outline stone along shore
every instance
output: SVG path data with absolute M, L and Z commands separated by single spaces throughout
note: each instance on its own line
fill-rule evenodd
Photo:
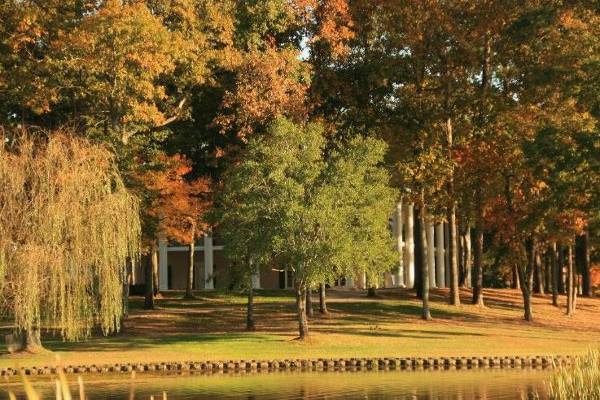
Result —
M 223 373 L 286 371 L 294 370 L 301 371 L 402 370 L 411 370 L 509 368 L 551 368 L 557 366 L 570 364 L 575 357 L 556 355 L 554 356 L 536 356 L 444 357 L 430 357 L 426 358 L 414 357 L 367 358 L 291 359 L 280 360 L 194 361 L 178 362 L 105 364 L 32 367 L 0 369 L 0 375 L 8 377 L 21 374 L 28 375 L 44 375 L 55 374 L 61 370 L 66 373 L 85 373 L 90 374 L 140 372 L 178 372 Z

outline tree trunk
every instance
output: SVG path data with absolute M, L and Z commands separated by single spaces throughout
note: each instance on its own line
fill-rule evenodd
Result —
M 466 225 L 463 234 L 463 240 L 462 240 L 464 244 L 461 252 L 463 255 L 464 278 L 464 282 L 463 286 L 466 288 L 472 287 L 472 280 L 473 282 L 472 273 L 472 250 L 471 233 L 471 229 L 470 225 Z
M 416 231 L 417 234 L 415 244 L 415 266 L 419 265 L 420 277 L 420 284 L 417 288 L 418 297 L 419 295 L 419 288 L 420 290 L 420 297 L 422 300 L 422 318 L 425 320 L 431 320 L 431 317 L 429 303 L 429 267 L 425 256 L 424 245 L 426 243 L 425 220 L 425 207 L 419 206 L 415 208 L 415 226 L 417 226 Z
M 41 343 L 40 329 L 36 328 L 29 330 L 22 330 L 6 336 L 6 340 L 9 353 L 25 352 L 34 354 L 41 353 L 46 351 Z
M 321 314 L 326 314 L 328 313 L 326 301 L 326 286 L 324 283 L 320 283 L 322 284 L 319 284 L 319 310 Z
M 153 282 L 154 292 L 155 298 L 159 293 L 160 289 L 159 284 L 159 268 L 158 253 L 158 249 L 156 248 L 155 247 L 152 253 L 153 275 Z
M 125 279 L 123 283 L 122 298 L 122 307 L 123 313 L 121 319 L 121 323 L 120 325 L 123 329 L 124 322 L 129 316 L 129 301 L 130 287 L 133 283 L 133 279 L 134 261 L 131 257 L 127 257 L 126 262 L 126 266 Z
M 255 331 L 254 314 L 254 292 L 252 275 L 250 275 L 248 281 L 248 290 L 247 307 L 246 330 L 249 331 Z
M 303 340 L 307 338 L 309 334 L 308 325 L 306 310 L 306 288 L 304 284 L 298 283 L 297 282 L 296 293 L 297 314 L 299 333 L 299 340 Z
M 582 236 L 582 261 L 581 265 L 582 283 L 582 295 L 585 297 L 592 297 L 593 295 L 591 282 L 590 267 L 590 237 L 589 230 L 585 230 L 587 231 Z
M 574 281 L 575 287 L 573 293 L 573 311 L 574 313 L 577 307 L 577 299 L 581 289 L 579 275 L 578 275 L 575 270 Z
M 459 287 L 466 287 L 466 279 L 465 260 L 465 256 L 464 252 L 465 248 L 464 237 L 462 230 L 461 232 L 462 226 L 460 223 L 457 223 L 457 254 L 459 277 Z
M 567 253 L 567 315 L 570 316 L 574 315 L 574 297 L 575 293 L 574 278 L 573 252 L 573 246 L 568 244 Z
M 552 285 L 552 269 L 550 259 L 550 255 L 548 251 L 546 251 L 543 258 L 544 276 L 544 281 L 545 289 L 548 293 L 551 289 Z
M 450 296 L 449 303 L 452 305 L 460 305 L 460 298 L 459 279 L 457 255 L 457 242 L 456 219 L 456 208 L 454 204 L 449 209 L 448 213 L 449 241 L 450 275 Z
M 155 246 L 153 243 L 152 247 L 151 252 L 148 257 L 145 267 L 145 292 L 144 309 L 154 309 L 154 290 L 153 286 L 154 282 L 153 277 L 153 264 L 152 259 L 153 259 L 152 255 L 155 251 Z
M 558 254 L 558 248 L 556 242 L 552 242 L 550 252 L 551 252 L 550 256 L 550 260 L 552 271 L 552 305 L 558 307 L 559 305 L 559 287 Z
M 519 270 L 517 265 L 514 265 L 512 269 L 512 288 L 515 289 L 521 289 L 521 282 Z
M 526 289 L 524 284 L 522 287 L 523 298 L 524 300 L 524 319 L 529 322 L 533 322 L 532 300 L 532 293 L 530 290 Z
M 415 204 L 414 209 L 414 231 L 415 277 L 416 298 L 423 299 L 425 282 L 423 281 L 424 273 L 424 267 L 426 267 L 426 260 L 424 248 L 425 248 L 423 209 L 420 205 Z
M 527 260 L 526 267 L 518 268 L 521 282 L 521 287 L 524 303 L 524 319 L 529 322 L 533 321 L 532 299 L 533 285 L 533 280 L 535 268 L 536 246 L 536 239 L 533 237 L 528 240 L 527 247 Z
M 193 291 L 194 275 L 194 264 L 195 242 L 193 238 L 189 245 L 188 262 L 187 281 L 185 294 L 184 299 L 194 299 Z
M 474 249 L 473 281 L 473 292 L 472 304 L 480 306 L 484 306 L 483 291 L 483 240 L 484 242 L 483 230 L 481 226 L 481 222 L 478 218 L 474 231 L 475 240 Z
M 534 283 L 536 293 L 541 295 L 545 295 L 544 284 L 543 270 L 541 257 L 539 253 L 540 252 L 536 252 L 535 261 L 535 285 Z
M 312 299 L 312 291 L 310 287 L 307 287 L 306 292 L 306 309 L 307 315 L 309 318 L 313 318 L 314 316 L 313 304 Z
M 565 286 L 564 271 L 564 264 L 565 256 L 564 247 L 558 242 L 557 254 L 558 258 L 557 267 L 557 275 L 558 283 L 557 287 L 560 294 L 566 294 Z
M 456 215 L 455 189 L 454 180 L 454 168 L 451 168 L 447 184 L 447 193 L 449 202 L 447 206 L 448 236 L 449 244 L 448 248 L 449 256 L 449 278 L 450 294 L 449 303 L 452 305 L 460 305 L 460 296 L 457 255 L 457 238 Z M 445 90 L 445 102 L 444 106 L 446 115 L 446 149 L 449 161 L 454 158 L 453 150 L 453 127 L 452 114 L 450 106 L 450 80 L 448 76 L 447 82 Z

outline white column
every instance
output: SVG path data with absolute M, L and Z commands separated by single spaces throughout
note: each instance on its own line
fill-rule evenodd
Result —
M 259 289 L 261 288 L 260 277 L 260 272 L 258 269 L 252 276 L 252 285 L 253 289 Z
M 406 287 L 410 288 L 414 287 L 415 272 L 414 251 L 414 204 L 404 204 L 404 213 L 406 224 L 406 237 L 404 251 L 404 275 Z
M 398 271 L 395 277 L 395 286 L 400 287 L 405 287 L 404 272 L 403 247 L 404 247 L 403 234 L 403 224 L 402 201 L 396 204 L 396 209 L 394 215 L 394 232 L 396 243 L 396 247 L 399 254 L 399 262 Z
M 346 277 L 346 287 L 349 288 L 354 288 L 354 282 L 353 278 L 349 276 L 350 277 Z
M 446 221 L 446 223 L 444 223 L 444 240 L 445 254 L 444 252 L 445 260 L 445 275 L 446 281 L 449 281 L 450 277 L 450 242 L 449 238 L 450 234 L 449 225 Z M 450 286 L 448 283 L 446 286 Z
M 159 290 L 168 290 L 168 244 L 166 239 L 163 234 L 163 236 L 159 237 L 158 242 L 159 264 Z
M 428 220 L 426 223 L 426 231 L 427 249 L 426 254 L 429 273 L 429 280 L 431 289 L 436 287 L 435 255 L 434 232 L 434 224 Z
M 214 258 L 213 240 L 211 236 L 204 234 L 204 258 L 205 276 L 204 289 L 214 289 L 214 280 L 212 276 L 213 274 Z
M 466 287 L 471 288 L 471 281 L 472 257 L 471 259 L 472 254 L 471 247 L 472 246 L 471 239 L 471 233 L 470 226 L 466 226 L 468 227 L 464 236 L 464 249 L 465 259 L 464 263 L 466 270 L 466 277 L 465 279 Z
M 436 246 L 435 244 L 436 260 L 436 279 L 437 287 L 442 288 L 446 288 L 445 281 L 445 263 L 444 240 L 444 227 L 443 223 L 439 223 L 435 225 Z

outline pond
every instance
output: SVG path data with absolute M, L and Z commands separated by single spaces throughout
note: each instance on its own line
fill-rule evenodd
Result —
M 549 371 L 488 369 L 483 370 L 411 371 L 299 372 L 284 372 L 232 375 L 227 374 L 178 376 L 138 374 L 133 381 L 122 376 L 84 376 L 86 397 L 91 400 L 113 399 L 118 400 L 132 399 L 145 400 L 153 396 L 157 400 L 162 399 L 162 392 L 166 392 L 169 400 L 238 399 L 378 399 L 440 399 L 472 400 L 528 399 L 537 391 L 544 400 L 543 381 L 548 378 Z M 45 400 L 53 398 L 53 383 L 49 378 L 38 378 L 32 383 Z M 13 390 L 19 398 L 24 398 L 21 386 L 18 382 L 6 382 L 3 388 Z M 77 387 L 73 384 L 72 391 L 77 394 Z

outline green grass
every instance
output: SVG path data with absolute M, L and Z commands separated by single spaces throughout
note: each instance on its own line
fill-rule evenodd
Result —
M 445 304 L 445 291 L 434 291 L 431 304 L 434 321 L 428 322 L 420 320 L 420 304 L 409 291 L 385 290 L 375 299 L 368 298 L 360 291 L 332 291 L 329 300 L 330 315 L 322 316 L 315 312 L 315 318 L 310 321 L 311 335 L 307 342 L 297 341 L 293 294 L 289 292 L 259 292 L 256 298 L 256 332 L 245 332 L 245 297 L 223 292 L 199 293 L 195 301 L 183 301 L 178 293 L 170 293 L 158 301 L 156 311 L 142 310 L 142 298 L 131 299 L 131 312 L 123 333 L 109 337 L 96 336 L 82 343 L 67 343 L 52 337 L 44 337 L 44 344 L 52 353 L 33 355 L 0 355 L 0 367 L 54 364 L 58 354 L 64 364 L 96 364 L 120 362 L 147 362 L 197 360 L 264 359 L 337 357 L 489 355 L 562 354 L 581 353 L 596 345 L 600 337 L 600 322 L 597 316 L 600 311 L 600 300 L 579 298 L 576 316 L 568 319 L 563 310 L 552 307 L 550 297 L 536 297 L 534 301 L 535 323 L 523 322 L 519 293 L 511 290 L 489 290 L 485 292 L 488 306 L 483 309 L 467 304 L 457 308 Z M 469 292 L 465 291 L 463 301 L 467 302 Z

